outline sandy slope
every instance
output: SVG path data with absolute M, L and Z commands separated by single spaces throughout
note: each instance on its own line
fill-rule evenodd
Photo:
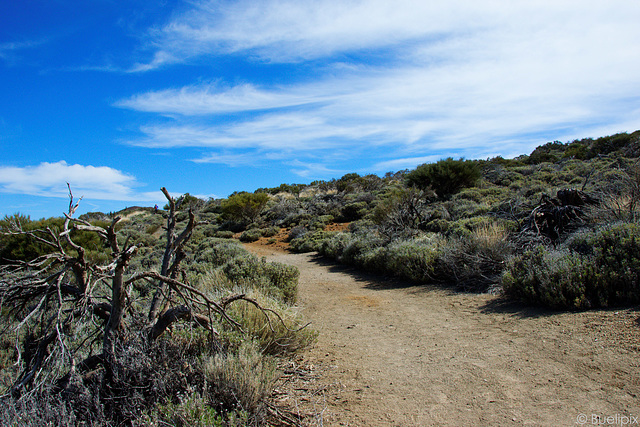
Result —
M 599 421 L 593 416 L 640 415 L 640 313 L 637 309 L 596 311 L 581 313 L 555 313 L 504 303 L 497 296 L 463 294 L 365 275 L 326 261 L 313 254 L 291 254 L 266 245 L 246 245 L 251 251 L 272 260 L 297 266 L 300 270 L 299 299 L 305 314 L 320 332 L 318 343 L 290 367 L 279 383 L 275 398 L 294 412 L 306 415 L 305 424 L 331 426 L 527 425 L 570 426 L 579 421 Z

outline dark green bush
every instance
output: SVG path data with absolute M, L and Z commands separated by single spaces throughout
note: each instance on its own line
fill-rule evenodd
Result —
M 225 217 L 231 220 L 247 223 L 253 222 L 260 214 L 265 207 L 269 199 L 268 193 L 253 193 L 241 192 L 230 196 L 229 198 L 221 202 L 221 209 Z
M 542 305 L 558 309 L 582 309 L 623 305 L 632 305 L 640 302 L 640 225 L 633 223 L 611 225 L 592 232 L 583 232 L 567 240 L 566 248 L 550 249 L 540 246 L 510 260 L 502 277 L 502 284 L 506 294 L 526 302 Z
M 435 233 L 439 233 L 446 234 L 450 228 L 452 224 L 452 222 L 442 218 L 436 218 L 425 224 L 424 229 L 425 231 Z
M 341 209 L 340 216 L 338 219 L 339 222 L 349 222 L 357 220 L 363 218 L 367 212 L 368 206 L 366 202 L 361 201 L 357 202 L 350 203 L 346 205 Z
M 51 252 L 52 248 L 39 242 L 35 239 L 26 235 L 4 235 L 0 234 L 0 262 L 4 262 L 5 259 L 26 261 Z M 19 214 L 15 214 L 11 216 L 6 216 L 0 222 L 0 233 L 9 233 L 16 232 L 18 227 L 26 231 L 49 228 L 55 231 L 62 229 L 63 220 L 60 218 L 53 218 L 46 220 L 32 221 L 29 216 Z
M 193 196 L 187 193 L 178 198 L 175 202 L 176 208 L 177 209 L 186 211 L 190 209 L 196 211 L 201 209 L 206 205 L 206 201 L 197 197 Z M 166 210 L 170 209 L 169 208 L 168 204 L 163 208 Z
M 538 147 L 529 155 L 527 163 L 532 164 L 537 164 L 547 162 L 555 162 L 562 157 L 564 153 L 565 147 L 563 143 L 558 141 L 554 141 Z
M 10 234 L 18 232 L 18 227 L 24 231 L 49 230 L 58 234 L 63 227 L 64 218 L 51 218 L 32 221 L 28 215 L 16 214 L 10 216 L 5 216 L 0 222 L 0 264 L 12 260 L 27 261 L 52 252 L 53 248 L 38 241 L 34 237 L 23 234 Z M 98 260 L 105 258 L 109 252 L 104 243 L 96 233 L 76 230 L 71 230 L 72 240 L 86 249 L 87 259 Z M 152 247 L 155 242 L 155 238 L 137 230 L 131 230 L 133 241 Z M 92 224 L 103 227 L 108 226 L 107 222 L 100 220 L 93 220 Z M 65 250 L 74 253 L 74 251 L 64 243 Z
M 477 161 L 469 160 L 448 158 L 431 164 L 423 164 L 407 174 L 405 179 L 407 184 L 422 189 L 433 189 L 440 198 L 446 198 L 454 194 L 463 188 L 474 186 L 481 177 L 482 171 Z

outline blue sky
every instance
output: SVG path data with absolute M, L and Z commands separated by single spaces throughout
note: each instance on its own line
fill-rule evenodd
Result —
M 451 0 L 447 1 L 388 0 L 293 0 L 207 1 L 23 0 L 0 2 L 0 216 L 20 212 L 35 218 L 61 215 L 68 205 L 67 181 L 76 197 L 83 196 L 80 212 L 118 210 L 127 206 L 165 204 L 159 188 L 165 185 L 173 195 L 187 192 L 203 197 L 225 197 L 234 191 L 340 177 L 349 172 L 384 174 L 450 156 L 470 158 L 511 157 L 530 152 L 536 145 L 555 140 L 565 141 L 640 129 L 640 6 L 638 0 L 576 1 Z

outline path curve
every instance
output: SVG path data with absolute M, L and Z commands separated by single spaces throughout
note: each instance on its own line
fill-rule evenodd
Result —
M 245 245 L 249 250 L 270 260 L 296 266 L 300 270 L 299 302 L 305 315 L 319 332 L 317 345 L 305 352 L 297 367 L 307 375 L 303 382 L 284 381 L 281 400 L 300 413 L 315 414 L 305 420 L 309 425 L 338 426 L 521 425 L 573 426 L 587 418 L 589 426 L 595 416 L 640 415 L 640 329 L 638 309 L 592 311 L 581 313 L 556 313 L 505 303 L 497 296 L 459 293 L 432 287 L 419 286 L 365 274 L 327 261 L 314 254 L 291 254 L 259 245 Z

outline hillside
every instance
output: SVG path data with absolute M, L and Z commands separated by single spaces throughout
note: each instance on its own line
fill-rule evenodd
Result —
M 638 390 L 631 376 L 638 341 L 637 308 L 640 301 L 640 137 L 640 131 L 592 139 L 549 143 L 515 159 L 464 160 L 450 158 L 381 176 L 350 173 L 338 179 L 234 193 L 225 199 L 202 200 L 187 193 L 174 200 L 165 189 L 168 204 L 160 209 L 136 207 L 115 213 L 91 213 L 75 218 L 73 202 L 68 217 L 33 220 L 19 213 L 0 220 L 0 298 L 3 334 L 0 343 L 0 384 L 5 391 L 0 422 L 11 425 L 28 415 L 44 425 L 58 419 L 68 423 L 151 425 L 252 425 L 313 423 L 319 414 L 307 406 L 307 417 L 289 404 L 298 394 L 295 388 L 279 394 L 272 389 L 277 378 L 301 379 L 285 366 L 317 364 L 323 369 L 319 387 L 328 390 L 354 375 L 350 390 L 334 391 L 335 402 L 325 402 L 335 422 L 357 423 L 362 415 L 370 426 L 401 419 L 393 410 L 387 420 L 374 396 L 412 394 L 418 390 L 365 381 L 351 369 L 361 361 L 368 376 L 389 355 L 375 352 L 366 357 L 344 340 L 356 329 L 365 343 L 381 339 L 377 352 L 406 348 L 378 369 L 402 383 L 401 373 L 419 372 L 423 380 L 442 386 L 418 422 L 427 426 L 452 416 L 461 422 L 506 422 L 510 417 L 525 422 L 546 423 L 558 414 L 523 407 L 513 416 L 513 399 L 525 398 L 543 404 L 555 394 L 564 406 L 577 389 L 586 400 L 596 395 L 603 407 L 588 410 L 629 412 Z M 441 376 L 443 369 L 455 378 L 479 375 L 472 388 L 460 392 L 470 398 L 480 389 L 487 400 L 479 403 L 470 416 L 448 413 L 459 403 L 450 397 L 461 384 Z M 536 378 L 551 378 L 575 365 L 574 375 L 589 377 L 583 383 L 563 375 L 561 383 L 545 385 L 522 377 L 522 368 Z M 609 376 L 621 379 L 611 387 L 614 398 L 586 393 Z M 419 347 L 430 351 L 432 365 L 417 367 L 405 357 Z M 462 362 L 450 373 L 443 364 L 448 354 L 474 358 L 476 365 Z M 309 350 L 316 337 L 300 310 L 318 324 L 318 344 Z M 546 330 L 550 344 L 536 344 L 538 330 Z M 380 333 L 382 318 L 398 333 Z M 421 337 L 414 329 L 414 323 L 434 332 Z M 412 330 L 415 349 L 409 336 L 401 343 L 392 340 Z M 374 400 L 378 404 L 367 415 L 358 411 Z M 333 285 L 326 279 L 338 271 L 346 273 Z M 477 338 L 485 341 L 474 354 L 470 349 Z M 500 410 L 489 417 L 494 402 L 500 402 Z M 510 369 L 501 371 L 495 364 L 506 363 Z M 312 402 L 315 396 L 302 395 L 303 402 Z
M 395 276 L 418 283 L 435 284 L 473 292 L 503 292 L 511 298 L 531 304 L 560 309 L 582 309 L 640 303 L 637 285 L 638 246 L 636 242 L 640 185 L 640 131 L 594 139 L 588 138 L 567 143 L 553 142 L 536 148 L 531 154 L 512 159 L 495 158 L 483 160 L 448 159 L 383 176 L 348 174 L 339 179 L 302 184 L 283 184 L 275 188 L 260 188 L 253 193 L 239 192 L 224 200 L 190 201 L 213 225 L 209 232 L 221 236 L 234 236 L 245 242 L 261 239 L 276 244 L 285 240 L 293 252 L 317 251 L 324 256 L 369 272 Z

